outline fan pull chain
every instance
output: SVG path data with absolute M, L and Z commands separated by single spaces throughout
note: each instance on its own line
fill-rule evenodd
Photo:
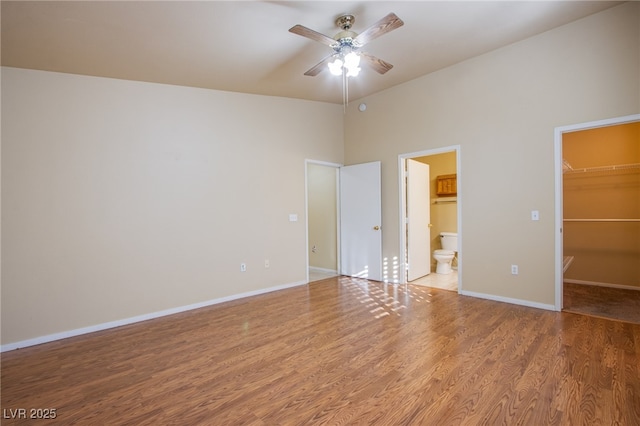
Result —
M 346 114 L 346 110 L 348 103 L 348 79 L 346 71 L 343 68 L 342 78 L 343 76 L 343 113 Z
M 345 96 L 346 90 L 346 74 L 344 70 L 344 68 L 342 74 L 342 78 L 343 100 L 343 113 L 347 114 L 346 113 L 346 94 Z

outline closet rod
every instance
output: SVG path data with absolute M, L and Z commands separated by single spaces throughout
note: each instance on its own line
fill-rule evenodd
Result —
M 447 198 L 437 198 L 433 200 L 433 204 L 453 203 L 455 203 L 457 202 L 457 197 L 451 197 Z
M 640 222 L 640 219 L 563 219 L 564 222 Z
M 569 165 L 566 161 L 563 164 L 563 173 L 568 174 L 588 173 L 593 172 L 619 171 L 630 170 L 636 170 L 640 169 L 640 163 L 625 164 L 605 166 L 582 168 L 574 168 Z

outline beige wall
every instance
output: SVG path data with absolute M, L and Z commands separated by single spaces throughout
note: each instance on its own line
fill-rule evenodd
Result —
M 369 106 L 362 114 L 353 101 L 344 117 L 342 106 L 190 88 L 13 69 L 2 69 L 2 345 L 239 294 L 303 282 L 305 275 L 304 158 L 349 164 L 382 161 L 383 257 L 399 256 L 398 155 L 453 145 L 461 146 L 458 180 L 462 205 L 461 237 L 463 291 L 550 306 L 554 304 L 554 210 L 553 133 L 555 127 L 640 112 L 640 4 L 631 2 L 363 99 Z M 540 210 L 541 220 L 533 223 L 529 218 L 531 209 Z M 510 276 L 510 264 L 520 264 L 519 276 Z M 298 213 L 299 222 L 289 222 L 289 213 Z M 239 273 L 239 263 L 247 262 L 248 272 Z
M 309 236 L 308 241 L 309 267 L 332 271 L 337 271 L 337 169 L 331 166 L 309 163 L 307 167 L 308 207 L 308 222 Z
M 554 244 L 554 127 L 632 114 L 640 112 L 640 4 L 630 2 L 437 72 L 352 103 L 348 108 L 345 132 L 345 162 L 349 164 L 382 160 L 383 240 L 383 257 L 399 256 L 398 186 L 398 155 L 460 144 L 458 179 L 462 216 L 459 226 L 461 250 L 460 266 L 463 292 L 551 308 L 555 305 Z M 530 211 L 540 210 L 540 221 L 530 221 Z M 511 264 L 519 264 L 519 276 L 510 275 Z M 368 107 L 364 113 L 357 110 L 358 102 L 365 102 Z
M 306 281 L 305 234 L 305 158 L 341 163 L 343 159 L 343 110 L 339 105 L 146 83 L 6 68 L 2 72 L 2 344 L 17 342 L 254 291 Z M 299 222 L 289 222 L 290 213 L 298 214 Z M 241 274 L 240 263 L 245 262 L 249 269 Z M 268 258 L 271 268 L 263 267 Z
M 577 169 L 629 164 L 640 164 L 640 122 L 567 133 L 563 134 L 562 147 L 563 157 L 575 170 L 563 174 L 563 214 L 565 219 L 640 219 L 640 169 L 622 169 L 618 171 L 595 171 L 581 172 Z M 564 277 L 568 281 L 582 281 L 640 287 L 640 222 L 574 222 L 566 221 L 563 230 L 563 241 L 564 255 L 574 258 Z

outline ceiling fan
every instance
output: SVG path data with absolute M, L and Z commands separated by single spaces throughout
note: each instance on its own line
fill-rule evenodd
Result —
M 365 45 L 371 41 L 403 25 L 405 23 L 392 12 L 359 34 L 350 30 L 356 20 L 353 15 L 347 14 L 339 16 L 334 23 L 342 30 L 332 38 L 301 25 L 295 25 L 288 31 L 327 45 L 335 51 L 303 74 L 309 76 L 315 76 L 327 68 L 336 75 L 356 76 L 360 70 L 359 65 L 361 60 L 365 64 L 380 74 L 384 74 L 391 69 L 393 65 L 374 56 L 359 50 Z

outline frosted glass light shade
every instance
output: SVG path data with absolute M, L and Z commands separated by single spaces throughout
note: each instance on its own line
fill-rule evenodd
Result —
M 350 77 L 357 77 L 361 69 L 360 67 L 350 67 L 352 68 L 348 68 L 347 76 Z
M 350 52 L 350 53 L 346 55 L 344 59 L 345 65 L 346 68 L 351 69 L 358 68 L 360 61 L 360 56 L 356 53 L 354 52 Z

